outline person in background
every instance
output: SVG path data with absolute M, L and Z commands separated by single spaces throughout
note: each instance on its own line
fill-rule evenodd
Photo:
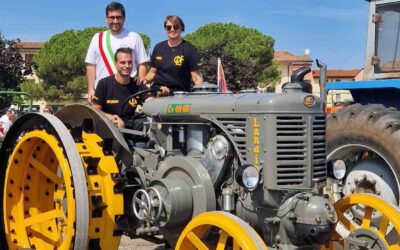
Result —
M 136 108 L 137 105 L 144 102 L 147 98 L 151 98 L 150 93 L 139 97 L 139 104 L 137 99 L 133 98 L 125 105 L 122 103 L 128 99 L 132 95 L 141 91 L 147 90 L 146 86 L 137 84 L 134 78 L 131 77 L 131 73 L 133 66 L 132 50 L 129 48 L 118 48 L 115 54 L 115 65 L 117 72 L 115 75 L 104 78 L 100 80 L 93 98 L 93 102 L 92 107 L 103 112 L 107 118 L 119 128 L 128 128 L 137 130 L 141 130 L 143 127 L 143 122 L 147 120 L 144 116 L 138 119 L 134 119 Z
M 11 113 L 9 117 L 8 116 L 9 120 L 8 122 L 3 124 L 2 127 L 2 131 L 0 136 L 3 140 L 4 138 L 12 125 L 16 120 L 17 119 L 17 115 L 15 113 Z
M 47 105 L 44 107 L 44 108 L 43 112 L 46 113 L 53 114 L 54 113 L 52 107 Z
M 164 28 L 167 34 L 168 40 L 159 43 L 155 46 L 151 55 L 150 64 L 151 67 L 142 84 L 153 81 L 152 89 L 160 90 L 163 95 L 169 95 L 176 91 L 191 91 L 191 79 L 196 84 L 204 83 L 199 71 L 199 64 L 200 58 L 197 49 L 191 44 L 180 37 L 185 28 L 184 23 L 180 17 L 175 15 L 166 16 L 164 23 Z
M 132 58 L 133 68 L 131 73 L 131 77 L 139 76 L 137 77 L 140 79 L 144 78 L 147 72 L 148 59 L 142 39 L 138 33 L 129 31 L 124 28 L 125 18 L 126 18 L 124 6 L 120 3 L 116 2 L 112 2 L 106 6 L 106 21 L 109 29 L 107 31 L 98 33 L 94 35 L 89 46 L 85 60 L 86 66 L 86 73 L 88 93 L 88 102 L 91 103 L 98 83 L 102 78 L 116 74 L 116 69 L 114 65 L 114 54 L 117 49 L 121 47 L 129 47 L 132 51 Z
M 9 122 L 9 118 L 11 114 L 16 114 L 15 110 L 11 108 L 9 108 L 4 115 L 0 117 L 0 126 L 2 126 L 4 124 Z

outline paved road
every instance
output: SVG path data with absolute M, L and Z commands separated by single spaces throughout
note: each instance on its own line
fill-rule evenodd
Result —
M 163 244 L 157 244 L 141 239 L 135 239 L 133 240 L 126 236 L 122 236 L 121 241 L 119 248 L 119 250 L 169 250 L 163 246 L 165 245 Z

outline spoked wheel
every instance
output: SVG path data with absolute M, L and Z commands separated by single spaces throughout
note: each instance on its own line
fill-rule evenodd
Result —
M 252 227 L 251 227 L 245 222 L 239 218 L 229 213 L 220 211 L 214 211 L 212 212 L 206 212 L 199 215 L 192 220 L 186 227 L 181 234 L 175 248 L 177 250 L 206 249 L 215 249 L 219 250 L 228 249 L 267 249 L 267 247 L 262 239 Z M 216 238 L 212 236 L 216 234 Z
M 8 244 L 12 249 L 21 248 L 54 249 L 54 247 L 62 249 L 69 249 L 75 234 L 74 224 L 76 216 L 75 212 L 76 208 L 70 168 L 69 163 L 64 154 L 63 148 L 59 146 L 56 138 L 43 131 L 34 131 L 26 134 L 18 143 L 11 157 L 6 175 L 4 205 L 4 214 L 5 228 Z
M 121 184 L 121 177 L 110 148 L 111 139 L 105 142 L 95 133 L 82 131 L 82 128 L 67 129 L 62 122 L 55 117 L 50 115 L 29 114 L 23 117 L 14 124 L 6 138 L 0 152 L 0 179 L 4 185 L 0 185 L 0 190 L 3 195 L 3 202 L 0 208 L 2 215 L 2 223 L 0 223 L 0 237 L 1 249 L 87 249 L 117 249 L 120 241 L 120 234 L 116 227 L 115 218 L 123 213 L 123 202 Z
M 396 234 L 395 239 L 400 239 L 400 209 L 378 197 L 378 196 L 370 194 L 356 194 L 347 196 L 340 200 L 334 205 L 338 216 L 339 222 L 338 226 L 344 227 L 347 231 L 347 235 L 339 235 L 337 232 L 333 237 L 331 242 L 338 242 L 346 249 L 400 249 L 400 245 L 397 240 L 393 242 L 388 236 L 389 227 L 392 227 L 391 234 L 392 237 L 394 232 Z M 362 219 L 354 221 L 347 216 L 354 207 L 358 207 L 364 211 Z M 373 223 L 373 214 L 380 220 Z

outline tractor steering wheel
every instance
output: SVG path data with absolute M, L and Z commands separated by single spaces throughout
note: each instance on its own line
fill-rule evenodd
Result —
M 137 102 L 138 103 L 142 103 L 140 99 L 140 97 L 143 93 L 144 94 L 151 92 L 156 92 L 156 90 L 150 89 L 145 89 L 147 90 L 140 91 L 134 94 L 133 94 L 127 98 L 127 99 L 122 102 L 122 105 L 120 111 L 121 115 L 123 112 L 124 108 L 131 99 L 134 98 Z

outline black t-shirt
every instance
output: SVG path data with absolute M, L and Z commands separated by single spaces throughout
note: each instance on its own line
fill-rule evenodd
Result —
M 148 88 L 142 85 L 138 86 L 132 77 L 128 84 L 121 84 L 116 81 L 115 76 L 110 76 L 100 80 L 95 91 L 95 97 L 93 98 L 93 102 L 102 106 L 102 110 L 107 113 L 111 114 L 115 114 L 119 116 L 124 120 L 133 118 L 135 111 L 137 105 L 144 102 L 144 95 L 140 96 L 138 104 L 136 99 L 132 97 L 125 106 L 123 111 L 121 113 L 121 108 L 125 100 L 130 96 L 140 91 L 146 90 Z
M 191 71 L 197 71 L 199 68 L 199 64 L 200 58 L 197 49 L 193 45 L 183 39 L 182 41 L 177 47 L 171 47 L 168 45 L 168 41 L 161 42 L 156 45 L 151 56 L 151 66 L 157 69 L 154 80 L 154 85 L 164 85 L 170 88 L 171 92 L 178 91 L 191 91 Z

